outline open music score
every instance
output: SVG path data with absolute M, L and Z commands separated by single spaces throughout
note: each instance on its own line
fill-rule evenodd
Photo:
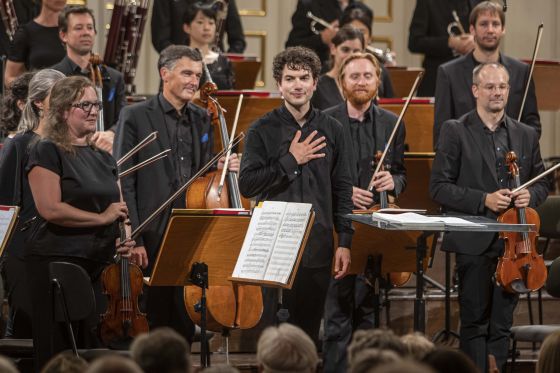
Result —
M 15 206 L 8 206 L 0 205 L 0 255 L 2 255 L 5 248 L 15 228 L 19 212 L 19 207 Z
M 282 287 L 290 287 L 296 272 L 314 217 L 311 204 L 301 203 L 293 203 L 274 201 L 266 201 L 261 205 L 255 208 L 235 267 L 231 279 L 237 282 L 274 285 Z

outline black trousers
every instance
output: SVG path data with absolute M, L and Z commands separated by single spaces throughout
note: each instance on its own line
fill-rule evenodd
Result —
M 323 345 L 323 364 L 325 373 L 343 373 L 347 371 L 347 348 L 351 340 L 353 331 L 359 329 L 369 329 L 374 327 L 375 310 L 373 288 L 365 283 L 363 276 L 350 275 L 340 280 L 331 279 L 325 305 L 324 328 L 325 333 Z
M 27 278 L 24 260 L 9 254 L 3 259 L 2 268 L 2 272 L 5 283 L 9 308 L 9 313 L 5 336 L 6 338 L 25 339 L 32 338 L 31 304 L 31 300 L 28 293 Z
M 487 360 L 488 354 L 494 355 L 499 368 L 502 372 L 508 357 L 510 329 L 513 323 L 513 313 L 518 300 L 518 295 L 506 292 L 496 284 L 493 278 L 497 265 L 497 255 L 482 255 L 476 256 L 457 254 L 456 261 L 459 278 L 459 298 L 461 327 L 460 332 L 460 347 L 475 363 L 482 373 L 487 371 Z
M 65 323 L 54 322 L 53 301 L 53 288 L 49 280 L 49 263 L 61 261 L 79 265 L 89 274 L 96 297 L 96 308 L 86 320 L 72 324 L 78 348 L 94 348 L 102 346 L 97 336 L 97 327 L 99 320 L 99 315 L 105 311 L 107 302 L 101 292 L 101 282 L 100 275 L 106 264 L 85 259 L 70 257 L 33 257 L 26 259 L 26 271 L 28 278 L 28 283 L 32 304 L 32 315 L 33 337 L 35 357 L 35 370 L 39 371 L 53 356 L 60 352 L 71 348 L 71 344 Z

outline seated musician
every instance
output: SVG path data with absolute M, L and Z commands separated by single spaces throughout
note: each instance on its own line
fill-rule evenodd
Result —
M 206 65 L 214 82 L 220 90 L 234 89 L 234 74 L 232 65 L 226 56 L 211 49 L 216 39 L 216 30 L 217 14 L 213 7 L 197 2 L 188 7 L 184 14 L 183 21 L 183 26 L 184 30 L 189 36 L 189 46 L 194 49 L 198 49 L 202 54 L 204 62 Z M 205 78 L 203 77 L 200 85 L 204 84 Z
M 58 31 L 58 16 L 65 7 L 67 0 L 43 0 L 41 4 L 41 10 L 38 16 L 29 22 L 20 26 L 16 32 L 9 52 L 4 75 L 4 81 L 6 85 L 10 84 L 14 79 L 25 72 L 45 68 L 51 66 L 61 60 L 65 54 L 64 48 L 59 38 Z
M 346 101 L 324 112 L 341 123 L 351 140 L 350 168 L 353 191 L 352 199 L 355 209 L 365 210 L 372 207 L 378 200 L 379 195 L 375 195 L 367 190 L 374 171 L 373 163 L 376 152 L 384 150 L 397 120 L 396 115 L 375 105 L 374 102 L 380 82 L 380 67 L 376 57 L 367 53 L 354 53 L 345 59 L 340 67 L 338 79 Z M 374 308 L 373 290 L 364 280 L 362 276 L 351 275 L 341 279 L 331 279 L 325 307 L 325 338 L 323 346 L 324 372 L 345 372 L 347 366 L 346 349 L 356 328 L 372 328 L 374 324 L 374 312 L 380 312 Z M 385 191 L 397 196 L 404 191 L 406 183 L 406 171 L 404 167 L 404 154 L 405 126 L 401 123 L 394 141 L 390 146 L 385 163 L 390 165 L 390 171 L 380 171 L 374 182 L 375 192 Z
M 505 33 L 505 14 L 501 5 L 486 0 L 477 5 L 470 14 L 470 32 L 474 35 L 475 49 L 470 53 L 442 65 L 438 69 L 435 95 L 434 148 L 438 150 L 438 137 L 444 122 L 450 119 L 457 119 L 477 106 L 471 91 L 472 81 L 472 70 L 481 63 L 492 62 L 499 62 L 509 71 L 511 92 L 506 108 L 507 115 L 517 119 L 520 112 L 530 67 L 520 61 L 500 53 L 500 42 Z M 531 81 L 521 117 L 521 122 L 533 127 L 540 136 L 541 126 L 536 97 L 534 83 Z
M 152 44 L 157 52 L 161 53 L 163 49 L 171 45 L 188 45 L 188 35 L 185 34 L 183 27 L 183 16 L 187 8 L 195 3 L 207 4 L 209 6 L 218 5 L 218 1 L 206 0 L 159 0 L 154 2 L 151 23 L 151 28 Z M 228 7 L 223 29 L 227 35 L 228 53 L 236 53 L 240 54 L 244 52 L 246 47 L 246 42 L 240 17 L 235 0 L 227 0 Z M 226 51 L 221 42 L 218 48 L 222 51 Z
M 257 120 L 249 129 L 245 145 L 239 181 L 240 191 L 246 197 L 256 197 L 257 201 L 267 200 L 311 203 L 316 215 L 292 289 L 283 293 L 283 302 L 289 312 L 289 322 L 299 326 L 317 343 L 326 294 L 332 271 L 333 251 L 333 225 L 338 234 L 337 248 L 334 253 L 336 278 L 345 277 L 350 261 L 350 247 L 353 231 L 351 222 L 345 215 L 352 210 L 352 185 L 346 157 L 348 146 L 342 126 L 334 119 L 311 107 L 310 100 L 316 87 L 321 65 L 317 55 L 309 49 L 302 47 L 291 47 L 280 53 L 273 59 L 273 75 L 284 100 L 283 105 Z
M 126 168 L 143 161 L 164 150 L 171 149 L 171 154 L 163 160 L 157 166 L 149 167 L 122 180 L 123 196 L 129 208 L 129 214 L 133 230 L 141 223 L 212 158 L 213 134 L 210 118 L 205 110 L 195 105 L 191 101 L 198 89 L 202 70 L 202 58 L 199 52 L 189 47 L 176 45 L 165 48 L 159 56 L 158 67 L 163 86 L 162 92 L 146 101 L 123 108 L 119 122 L 114 147 L 114 154 L 117 159 L 124 155 L 152 132 L 159 131 L 158 140 L 143 148 L 128 162 L 122 166 Z M 147 298 L 146 311 L 151 328 L 162 326 L 172 327 L 191 343 L 194 331 L 193 323 L 187 316 L 183 300 L 183 287 L 150 287 L 144 291 Z M 161 242 L 171 208 L 167 212 L 155 219 L 137 239 L 137 246 L 132 251 L 131 261 L 147 269 L 147 275 L 151 272 Z M 229 171 L 239 171 L 239 159 L 233 153 L 230 158 Z M 186 208 L 185 196 L 174 201 L 173 208 Z
M 101 107 L 95 88 L 89 80 L 83 77 L 67 77 L 55 83 L 50 94 L 48 115 L 43 139 L 31 150 L 27 167 L 29 183 L 38 214 L 29 230 L 28 241 L 25 249 L 26 271 L 33 309 L 32 324 L 36 366 L 38 370 L 56 353 L 70 348 L 66 325 L 54 322 L 54 307 L 53 288 L 49 278 L 49 263 L 61 261 L 73 263 L 83 268 L 91 278 L 92 285 L 100 300 L 100 274 L 107 264 L 111 262 L 116 252 L 127 254 L 135 243 L 131 241 L 116 250 L 116 241 L 119 232 L 117 221 L 127 217 L 127 206 L 121 199 L 116 162 L 109 153 L 95 147 L 90 139 L 96 128 L 96 119 Z M 76 329 L 78 346 L 82 348 L 98 347 L 95 331 L 101 309 L 94 312 Z
M 544 171 L 539 148 L 538 135 L 532 128 L 509 117 L 505 111 L 510 89 L 508 69 L 497 62 L 479 64 L 472 73 L 472 93 L 476 101 L 476 108 L 456 120 L 448 120 L 441 128 L 440 141 L 433 165 L 430 183 L 430 195 L 434 201 L 441 204 L 445 211 L 458 214 L 479 215 L 494 219 L 512 205 L 518 208 L 537 206 L 546 199 L 548 192 L 546 179 L 541 179 L 531 186 L 516 193 L 511 192 L 511 183 L 508 179 L 508 169 L 505 159 L 507 152 L 514 151 L 520 161 L 520 178 L 522 184 Z M 508 356 L 509 336 L 518 295 L 507 292 L 497 285 L 493 278 L 499 257 L 504 252 L 504 242 L 494 233 L 449 232 L 444 235 L 443 250 L 455 252 L 459 283 L 460 329 L 460 347 L 476 364 L 481 372 L 487 372 L 487 354 L 493 354 L 502 372 Z
M 90 77 L 93 68 L 90 63 L 90 57 L 93 49 L 96 34 L 95 19 L 92 10 L 84 6 L 67 6 L 59 16 L 59 27 L 60 37 L 66 48 L 66 56 L 51 68 L 63 72 L 66 76 L 79 75 Z M 119 71 L 105 65 L 100 65 L 102 80 L 102 92 L 104 131 L 96 132 L 92 139 L 97 146 L 108 152 L 112 152 L 113 141 L 117 122 L 120 111 L 126 104 L 125 86 L 123 76 Z
M 338 83 L 338 73 L 341 65 L 345 58 L 352 53 L 361 52 L 364 48 L 364 38 L 361 31 L 349 25 L 339 29 L 333 39 L 330 47 L 331 53 L 331 69 L 326 73 L 320 76 L 317 85 L 317 89 L 312 98 L 311 102 L 316 109 L 324 110 L 337 105 L 344 101 L 342 89 Z
M 364 37 L 366 51 L 370 53 L 367 47 L 372 41 L 373 11 L 365 4 L 360 2 L 356 2 L 345 9 L 340 18 L 340 27 L 350 25 L 358 29 L 363 33 Z M 394 98 L 394 92 L 389 73 L 383 63 L 380 63 L 381 72 L 378 90 L 378 97 L 387 98 Z M 377 55 L 376 58 L 380 59 Z

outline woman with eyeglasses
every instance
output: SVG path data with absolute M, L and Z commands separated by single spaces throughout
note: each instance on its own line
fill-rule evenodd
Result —
M 29 182 L 38 213 L 37 218 L 30 227 L 29 239 L 26 248 L 26 262 L 33 307 L 33 336 L 37 370 L 56 353 L 69 348 L 67 331 L 64 324 L 53 322 L 53 298 L 48 269 L 50 263 L 61 261 L 73 263 L 82 267 L 89 275 L 96 295 L 98 310 L 103 310 L 105 303 L 100 290 L 100 274 L 117 252 L 127 256 L 134 242 L 129 240 L 122 246 L 116 244 L 119 231 L 118 220 L 127 218 L 127 208 L 121 197 L 116 162 L 108 152 L 96 148 L 91 139 L 96 129 L 96 120 L 102 105 L 90 80 L 79 75 L 58 80 L 51 91 L 44 138 L 32 149 L 27 166 Z M 79 347 L 90 348 L 98 345 L 94 329 L 98 322 L 100 312 L 96 311 L 73 330 Z
M 2 256 L 2 275 L 5 285 L 9 307 L 9 314 L 5 334 L 6 338 L 28 339 L 32 337 L 31 324 L 31 306 L 27 291 L 24 255 L 24 242 L 29 230 L 22 229 L 28 221 L 34 217 L 37 213 L 25 171 L 30 149 L 40 138 L 44 130 L 49 94 L 52 87 L 56 81 L 64 78 L 64 74 L 49 68 L 32 74 L 29 81 L 17 89 L 24 91 L 17 94 L 13 91 L 11 101 L 16 101 L 9 107 L 5 107 L 4 117 L 14 122 L 14 117 L 19 118 L 15 129 L 17 133 L 5 145 L 0 157 L 0 205 L 20 206 L 17 226 L 14 229 L 14 233 Z M 20 81 L 20 77 L 14 83 Z

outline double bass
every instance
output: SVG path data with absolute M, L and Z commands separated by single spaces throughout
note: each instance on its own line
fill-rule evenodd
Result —
M 513 207 L 502 213 L 498 218 L 499 223 L 518 224 L 534 224 L 536 227 L 536 232 L 524 232 L 520 233 L 512 232 L 500 232 L 500 236 L 505 242 L 505 248 L 504 255 L 499 258 L 498 265 L 496 271 L 496 281 L 507 291 L 511 293 L 525 293 L 538 290 L 543 286 L 547 278 L 547 270 L 542 256 L 536 251 L 536 246 L 540 224 L 540 219 L 538 213 L 533 209 L 528 207 L 520 208 Z M 514 152 L 509 152 L 506 157 L 507 163 L 516 188 L 520 187 L 519 169 L 516 162 L 517 158 Z
M 210 285 L 206 293 L 207 312 L 206 319 L 207 330 L 222 332 L 227 335 L 229 329 L 248 329 L 254 327 L 260 320 L 263 309 L 261 287 L 251 285 L 241 285 L 230 283 L 229 285 L 223 286 Z M 215 208 L 229 208 L 244 209 L 236 173 L 232 172 L 227 173 L 227 184 L 223 184 L 224 176 L 227 170 L 227 161 L 222 170 L 209 172 L 204 176 L 195 181 L 187 191 L 186 204 L 188 208 L 204 209 Z M 230 141 L 222 108 L 213 96 L 217 90 L 217 86 L 213 83 L 209 72 L 205 64 L 203 64 L 206 82 L 201 89 L 201 101 L 205 103 L 209 112 L 212 116 L 212 123 L 217 126 L 220 132 L 223 146 L 227 147 Z M 184 288 L 184 301 L 187 312 L 192 321 L 200 326 L 201 320 L 201 313 L 197 312 L 202 296 L 202 291 L 200 287 L 187 284 Z M 241 100 L 237 108 L 236 123 L 238 118 L 241 106 Z M 218 177 L 221 172 L 223 177 Z

